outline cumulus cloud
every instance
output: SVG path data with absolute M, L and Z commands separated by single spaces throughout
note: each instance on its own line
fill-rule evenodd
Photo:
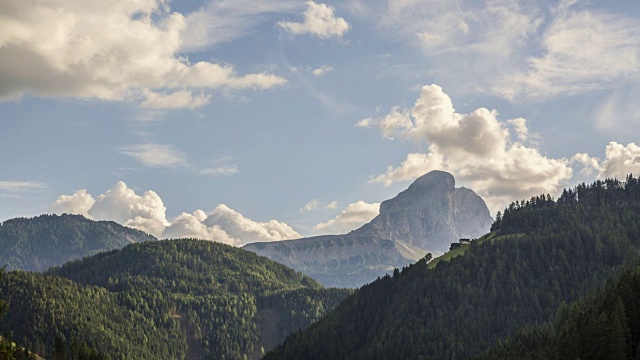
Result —
M 284 21 L 278 22 L 278 26 L 286 30 L 295 35 L 310 34 L 317 36 L 323 39 L 327 39 L 333 37 L 341 37 L 349 30 L 350 26 L 344 18 L 336 17 L 334 8 L 328 5 L 311 1 L 306 1 L 307 9 L 303 14 L 305 20 L 301 23 L 295 22 L 286 22 Z
M 217 225 L 211 226 L 206 226 L 203 222 L 206 218 L 203 211 L 198 210 L 192 214 L 183 213 L 174 219 L 168 227 L 163 231 L 163 236 L 167 238 L 194 238 L 210 240 L 237 246 L 241 244 L 239 240 L 232 237 Z
M 613 141 L 606 146 L 605 153 L 605 159 L 601 160 L 586 153 L 578 153 L 572 159 L 573 162 L 582 166 L 581 173 L 584 175 L 592 175 L 595 173 L 598 179 L 615 178 L 620 180 L 624 180 L 628 174 L 634 174 L 636 177 L 640 172 L 640 147 L 634 143 L 629 143 L 626 146 Z
M 629 173 L 633 173 L 636 176 L 640 175 L 640 147 L 634 143 L 630 143 L 625 146 L 616 142 L 611 142 L 606 146 L 605 159 L 595 168 L 600 170 L 599 175 L 600 178 L 613 178 L 624 179 Z
M 203 61 L 192 63 L 180 53 L 186 21 L 182 14 L 170 11 L 166 1 L 158 0 L 117 0 L 106 2 L 80 2 L 69 0 L 50 2 L 28 0 L 16 5 L 3 6 L 3 29 L 0 40 L 0 99 L 14 99 L 26 94 L 45 97 L 73 97 L 114 101 L 142 101 L 143 106 L 152 108 L 199 107 L 209 101 L 209 96 L 201 91 L 221 88 L 236 89 L 256 88 L 263 89 L 284 84 L 287 80 L 269 73 L 236 74 L 233 66 Z M 201 95 L 193 95 L 195 90 Z
M 90 218 L 89 211 L 95 203 L 95 199 L 89 194 L 88 194 L 86 189 L 76 191 L 73 195 L 61 195 L 54 203 L 51 207 L 51 212 L 59 214 L 65 213 L 72 214 L 78 214 Z
M 221 203 L 210 213 L 203 223 L 210 227 L 219 226 L 232 237 L 236 239 L 243 244 L 254 242 L 276 241 L 288 239 L 301 238 L 302 236 L 294 230 L 287 224 L 273 220 L 265 222 L 257 222 L 247 218 L 238 212 Z
M 158 194 L 151 190 L 145 191 L 142 195 L 138 195 L 123 182 L 119 181 L 110 189 L 104 194 L 97 196 L 95 202 L 88 211 L 89 216 L 97 220 L 111 220 L 127 226 L 142 230 L 156 236 L 160 236 L 164 230 L 169 224 L 165 217 L 166 209 L 162 200 Z
M 326 222 L 317 224 L 314 228 L 315 233 L 330 234 L 341 234 L 346 233 L 359 227 L 370 221 L 379 214 L 380 203 L 376 203 L 370 204 L 363 201 L 358 201 L 347 206 L 340 214 Z
M 526 119 L 522 118 L 518 118 L 514 119 L 507 121 L 513 126 L 518 138 L 520 141 L 524 141 L 528 139 L 529 133 L 528 127 L 527 127 L 526 123 Z
M 86 190 L 80 190 L 71 195 L 62 195 L 50 207 L 51 212 L 60 214 L 65 213 L 80 214 L 98 220 L 111 220 L 127 226 L 141 230 L 160 238 L 196 238 L 221 242 L 236 246 L 240 246 L 250 242 L 261 242 L 300 238 L 300 234 L 284 223 L 274 220 L 259 222 L 247 218 L 238 212 L 223 204 L 218 205 L 215 209 L 208 213 L 198 209 L 192 213 L 182 213 L 171 221 L 166 220 L 166 207 L 158 194 L 151 190 L 146 191 L 141 195 L 136 194 L 134 190 L 128 187 L 124 182 L 120 181 L 105 193 L 98 196 L 94 199 Z
M 498 120 L 496 111 L 480 108 L 469 114 L 462 114 L 455 112 L 451 100 L 438 85 L 423 86 L 420 96 L 410 110 L 393 109 L 391 114 L 379 119 L 372 119 L 367 126 L 378 126 L 385 137 L 393 133 L 402 137 L 428 143 L 429 152 L 409 154 L 404 162 L 396 167 L 389 167 L 386 173 L 374 177 L 369 181 L 383 183 L 388 186 L 395 182 L 412 180 L 429 171 L 437 169 L 448 171 L 454 174 L 459 181 L 467 184 L 483 197 L 493 211 L 499 210 L 508 202 L 542 193 L 556 194 L 573 175 L 569 160 L 562 158 L 557 159 L 543 156 L 538 149 L 514 140 L 508 128 L 508 124 L 514 125 L 518 138 L 525 138 L 528 131 L 524 119 L 517 119 L 504 122 Z M 403 126 L 389 126 L 388 116 L 397 117 L 393 114 L 401 114 L 410 120 L 400 122 Z
M 399 130 L 406 130 L 413 127 L 410 111 L 399 107 L 393 107 L 388 115 L 378 119 L 367 118 L 356 123 L 356 127 L 360 127 L 364 128 L 374 126 L 380 128 L 384 137 L 392 139 L 395 133 Z

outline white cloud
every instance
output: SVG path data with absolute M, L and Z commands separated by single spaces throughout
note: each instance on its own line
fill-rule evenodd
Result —
M 393 34 L 395 38 L 405 41 L 419 49 L 427 60 L 430 77 L 436 76 L 449 84 L 459 85 L 461 91 L 474 92 L 485 92 L 504 75 L 520 67 L 529 51 L 529 46 L 539 31 L 543 20 L 541 5 L 536 2 L 520 0 L 488 0 L 484 1 L 470 0 L 451 1 L 447 0 L 431 0 L 426 7 L 424 1 L 416 0 L 388 0 L 381 2 L 360 2 L 360 8 L 366 6 L 373 10 L 357 13 L 377 23 L 384 32 Z M 416 76 L 414 71 L 407 76 Z
M 379 214 L 380 203 L 376 203 L 370 204 L 363 201 L 358 201 L 347 206 L 347 208 L 334 218 L 326 222 L 317 224 L 314 228 L 315 233 L 330 234 L 341 234 L 346 233 L 359 227 L 370 221 Z
M 156 192 L 149 190 L 143 193 L 142 196 L 138 195 L 123 182 L 120 181 L 104 194 L 99 195 L 92 207 L 88 210 L 88 214 L 93 218 L 97 220 L 111 220 L 127 226 L 142 230 L 156 236 L 160 236 L 164 230 L 169 224 L 165 216 L 166 209 L 161 198 Z
M 168 167 L 185 166 L 189 164 L 189 161 L 186 154 L 170 145 L 154 144 L 140 144 L 121 147 L 118 152 L 131 157 L 148 166 L 155 167 Z
M 284 84 L 287 80 L 268 73 L 236 75 L 233 66 L 201 61 L 193 64 L 179 53 L 183 40 L 182 33 L 186 25 L 185 17 L 179 13 L 171 13 L 165 0 L 117 0 L 106 2 L 64 0 L 53 2 L 26 0 L 18 6 L 4 6 L 2 17 L 3 29 L 0 39 L 0 99 L 14 99 L 26 94 L 45 97 L 73 97 L 114 101 L 143 101 L 144 106 L 155 108 L 168 108 L 182 106 L 194 108 L 202 105 L 209 99 L 201 91 L 220 88 L 237 89 L 255 88 L 264 89 Z M 170 94 L 162 96 L 168 103 L 162 106 L 160 94 Z M 193 90 L 199 90 L 201 94 L 193 97 Z
M 349 9 L 355 14 L 377 24 L 386 37 L 391 33 L 395 39 L 403 40 L 422 51 L 430 77 L 457 87 L 458 92 L 494 94 L 515 101 L 543 101 L 556 97 L 564 97 L 582 93 L 620 88 L 624 84 L 640 85 L 640 20 L 626 7 L 613 6 L 607 11 L 597 4 L 584 1 L 572 1 L 541 2 L 522 0 L 458 0 L 431 0 L 427 6 L 421 0 L 398 0 L 364 1 L 350 1 Z M 632 99 L 626 99 L 627 103 L 636 104 Z M 414 71 L 404 76 L 416 76 Z
M 314 76 L 319 77 L 323 76 L 332 71 L 333 71 L 333 67 L 328 65 L 322 65 L 321 67 L 314 69 L 311 70 L 311 72 Z
M 20 181 L 0 181 L 0 190 L 10 192 L 24 191 L 37 190 L 43 189 L 47 186 L 45 184 L 38 182 L 26 181 L 28 182 Z
M 243 244 L 254 242 L 276 241 L 288 239 L 301 238 L 302 236 L 294 230 L 287 224 L 273 220 L 265 222 L 257 222 L 244 217 L 243 215 L 223 204 L 220 204 L 210 213 L 203 223 L 210 227 L 215 226 L 219 226 L 232 237 L 236 239 Z
M 606 146 L 605 158 L 600 165 L 600 178 L 617 178 L 623 181 L 629 173 L 633 173 L 637 177 L 640 173 L 640 147 L 634 143 L 630 143 L 625 146 L 616 142 L 611 142 Z
M 572 159 L 573 162 L 582 166 L 581 174 L 590 176 L 596 174 L 598 179 L 615 178 L 619 180 L 625 180 L 627 175 L 632 174 L 637 177 L 640 172 L 640 147 L 634 143 L 630 143 L 625 146 L 613 141 L 606 146 L 605 153 L 605 159 L 601 160 L 584 153 L 578 153 Z
M 72 214 L 79 214 L 91 219 L 91 217 L 88 212 L 95 203 L 95 199 L 91 195 L 87 193 L 86 189 L 76 191 L 73 195 L 61 195 L 53 204 L 50 209 L 52 213 L 61 214 L 65 213 Z
M 306 1 L 307 9 L 303 14 L 305 20 L 301 23 L 280 21 L 277 25 L 295 35 L 300 35 L 308 33 L 319 37 L 323 39 L 327 39 L 333 37 L 341 37 L 349 30 L 350 26 L 344 18 L 336 17 L 334 8 L 325 4 Z
M 200 215 L 200 213 L 205 213 L 198 209 L 194 214 L 183 213 L 177 217 L 172 221 L 170 226 L 165 229 L 163 233 L 163 237 L 168 238 L 194 238 L 215 241 L 237 246 L 241 243 L 236 239 L 232 237 L 217 225 L 212 226 L 208 226 L 203 223 L 204 219 Z
M 159 238 L 196 238 L 221 242 L 237 246 L 241 246 L 250 242 L 276 241 L 303 237 L 285 223 L 274 220 L 259 222 L 247 218 L 238 212 L 223 204 L 218 205 L 213 211 L 206 213 L 201 210 L 197 210 L 192 213 L 182 213 L 170 222 L 166 218 L 166 207 L 158 194 L 151 190 L 145 191 L 142 195 L 138 195 L 121 180 L 105 193 L 94 198 L 84 190 L 80 190 L 71 195 L 62 195 L 53 203 L 50 209 L 54 213 L 69 213 L 80 214 L 98 220 L 109 220 L 147 232 Z
M 257 2 L 253 0 L 236 0 L 232 1 L 210 1 L 205 7 L 186 16 L 186 25 L 182 32 L 181 50 L 201 50 L 222 43 L 232 41 L 243 36 L 254 27 L 267 21 L 270 14 L 283 13 L 289 13 L 301 9 L 301 2 L 294 0 L 277 0 Z
M 370 182 L 376 183 L 384 183 L 385 186 L 390 186 L 395 182 L 415 179 L 420 176 L 430 171 L 444 168 L 444 163 L 443 156 L 438 153 L 430 152 L 432 153 L 412 153 L 408 154 L 405 160 L 397 167 L 389 166 L 386 173 L 377 176 L 371 179 Z
M 528 57 L 528 67 L 507 76 L 493 88 L 497 93 L 511 99 L 518 97 L 547 98 L 552 96 L 577 94 L 589 91 L 616 88 L 621 82 L 640 81 L 640 55 L 637 50 L 640 45 L 640 21 L 623 15 L 582 8 L 575 11 L 572 6 L 563 6 L 555 15 L 550 25 L 545 28 L 539 43 L 543 50 L 542 55 Z
M 316 199 L 313 199 L 308 202 L 301 208 L 300 207 L 299 212 L 307 212 L 319 210 L 324 209 L 336 209 L 338 205 L 337 201 L 333 201 L 325 205 L 320 201 Z
M 371 120 L 370 126 L 379 126 L 386 137 L 392 129 L 399 136 L 429 143 L 428 153 L 411 153 L 399 167 L 389 167 L 387 172 L 372 178 L 370 182 L 379 182 L 389 185 L 395 182 L 412 180 L 429 171 L 437 169 L 452 172 L 460 182 L 465 183 L 483 197 L 493 211 L 499 210 L 514 199 L 528 198 L 533 195 L 548 193 L 554 194 L 562 188 L 573 175 L 569 160 L 563 158 L 557 159 L 546 157 L 533 147 L 528 147 L 512 139 L 506 124 L 512 123 L 520 137 L 527 135 L 526 122 L 520 119 L 504 122 L 498 120 L 496 111 L 480 108 L 469 114 L 457 114 L 450 99 L 437 84 L 423 87 L 421 94 L 410 111 L 410 120 L 411 126 L 389 127 L 385 117 Z M 405 113 L 406 111 L 393 110 L 392 113 Z
M 395 133 L 399 130 L 406 130 L 412 128 L 413 124 L 411 120 L 411 114 L 409 110 L 404 110 L 399 107 L 393 107 L 389 114 L 381 118 L 376 120 L 369 118 L 364 119 L 356 123 L 356 127 L 368 128 L 374 125 L 380 128 L 384 137 L 392 139 Z
M 529 135 L 529 131 L 528 128 L 526 124 L 526 119 L 522 118 L 518 118 L 510 120 L 507 122 L 513 126 L 519 140 L 522 141 L 528 140 L 527 139 Z

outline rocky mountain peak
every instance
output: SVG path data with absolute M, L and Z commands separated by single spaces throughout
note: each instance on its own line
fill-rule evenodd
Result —
M 425 190 L 446 189 L 455 189 L 455 180 L 452 174 L 444 171 L 434 170 L 418 178 L 411 184 L 407 190 L 410 192 L 413 191 Z
M 434 256 L 446 252 L 452 242 L 457 242 L 461 238 L 478 238 L 489 231 L 492 220 L 487 207 L 483 200 L 470 189 L 462 188 L 455 188 L 455 178 L 445 171 L 432 171 L 418 178 L 405 190 L 392 199 L 382 202 L 379 215 L 366 225 L 345 235 L 333 235 L 277 242 L 248 244 L 244 248 L 284 264 L 313 277 L 326 286 L 337 286 L 358 287 L 397 268 L 414 262 L 430 251 Z
M 432 171 L 415 180 L 408 188 L 392 199 L 384 201 L 381 205 L 380 214 L 369 223 L 353 232 L 362 235 L 368 235 L 408 244 L 436 254 L 446 252 L 451 242 L 456 242 L 460 238 L 476 238 L 488 232 L 492 221 L 489 211 L 484 201 L 470 189 L 462 188 L 455 188 L 455 179 L 451 174 L 443 171 Z

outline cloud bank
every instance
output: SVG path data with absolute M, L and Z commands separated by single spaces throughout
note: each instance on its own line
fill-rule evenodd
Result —
M 287 224 L 274 220 L 259 222 L 247 218 L 238 212 L 223 204 L 218 205 L 215 209 L 207 213 L 201 210 L 197 210 L 192 213 L 183 213 L 170 221 L 166 220 L 166 207 L 158 194 L 150 189 L 139 196 L 121 180 L 105 193 L 98 196 L 94 199 L 86 190 L 80 190 L 71 195 L 61 195 L 50 208 L 51 212 L 59 214 L 64 213 L 80 214 L 93 219 L 115 221 L 124 225 L 144 231 L 160 238 L 196 238 L 221 242 L 236 246 L 241 246 L 250 242 L 276 241 L 303 237 Z
M 0 39 L 0 100 L 15 99 L 27 94 L 43 97 L 72 97 L 113 101 L 132 101 L 149 108 L 197 108 L 207 103 L 211 97 L 202 91 L 220 88 L 233 89 L 265 89 L 284 84 L 286 80 L 273 74 L 265 73 L 237 74 L 232 65 L 200 61 L 192 64 L 180 51 L 187 22 L 182 14 L 170 11 L 166 1 L 158 0 L 116 0 L 105 2 L 64 0 L 53 2 L 27 0 L 19 3 L 2 5 L 3 30 Z

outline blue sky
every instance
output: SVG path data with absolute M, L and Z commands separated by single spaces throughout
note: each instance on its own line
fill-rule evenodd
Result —
M 415 0 L 322 2 L 285 0 L 265 1 L 201 1 L 115 0 L 104 4 L 67 0 L 54 3 L 16 0 L 0 4 L 0 124 L 0 150 L 3 154 L 0 175 L 0 219 L 54 212 L 80 213 L 96 219 L 110 219 L 165 237 L 197 236 L 239 245 L 251 241 L 266 241 L 348 231 L 376 216 L 378 203 L 395 195 L 420 175 L 436 168 L 452 172 L 459 186 L 470 187 L 483 196 L 494 213 L 512 201 L 544 192 L 554 194 L 579 182 L 640 172 L 640 102 L 640 3 L 627 1 L 481 1 Z

